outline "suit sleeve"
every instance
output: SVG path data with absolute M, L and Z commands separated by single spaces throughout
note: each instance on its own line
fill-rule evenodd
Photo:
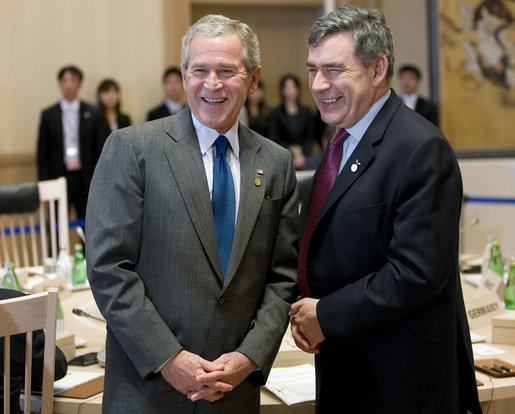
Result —
M 123 138 L 120 130 L 113 132 L 107 141 L 95 171 L 90 190 L 87 212 L 86 238 L 88 269 L 88 278 L 97 304 L 112 331 L 141 376 L 145 377 L 153 373 L 155 369 L 183 348 L 146 294 L 144 283 L 135 269 L 139 256 L 142 236 L 143 224 L 144 180 L 133 148 L 127 139 Z
M 384 326 L 397 321 L 434 300 L 447 285 L 450 277 L 455 277 L 457 262 L 458 230 L 462 192 L 461 177 L 455 156 L 446 141 L 439 137 L 423 140 L 416 146 L 409 157 L 399 183 L 393 209 L 393 236 L 386 247 L 387 260 L 377 272 L 366 275 L 355 282 L 347 285 L 320 300 L 317 307 L 317 314 L 325 337 L 346 340 L 369 334 Z M 363 248 L 362 260 L 367 260 L 367 249 Z
M 290 154 L 288 153 L 288 163 L 286 167 L 286 177 L 277 234 L 268 270 L 267 278 L 261 302 L 250 330 L 236 351 L 242 352 L 250 358 L 257 364 L 261 371 L 253 378 L 255 385 L 263 385 L 266 381 L 273 362 L 277 353 L 289 320 L 288 312 L 291 304 L 297 296 L 297 264 L 298 246 L 297 242 L 298 212 L 297 189 L 295 173 Z
M 38 180 L 45 180 L 51 178 L 47 167 L 49 138 L 48 123 L 44 111 L 41 115 L 41 118 L 39 127 L 37 149 L 38 173 Z

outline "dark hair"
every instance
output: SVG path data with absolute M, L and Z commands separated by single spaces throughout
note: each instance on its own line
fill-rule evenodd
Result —
M 118 83 L 113 79 L 108 78 L 101 81 L 97 89 L 97 101 L 100 108 L 104 111 L 105 107 L 100 98 L 100 94 L 107 91 L 111 89 L 115 89 L 119 94 L 120 90 Z M 121 107 L 120 101 L 118 101 L 115 107 L 116 112 L 119 114 L 120 112 L 120 105 Z
M 266 106 L 266 100 L 264 96 L 263 98 L 258 104 L 258 109 L 259 113 L 258 117 L 262 123 L 267 123 L 268 113 L 267 115 Z M 265 85 L 262 79 L 261 78 L 258 82 L 256 89 L 261 89 L 264 91 L 266 90 Z M 248 108 L 250 104 L 248 97 L 245 102 L 245 106 Z
M 77 67 L 73 65 L 70 65 L 63 67 L 59 70 L 57 78 L 60 81 L 66 72 L 70 73 L 78 77 L 80 82 L 81 80 L 82 82 L 83 76 L 82 71 Z
M 179 76 L 179 78 L 182 78 L 182 76 L 181 72 L 179 68 L 175 66 L 171 66 L 173 67 L 168 67 L 165 71 L 163 75 L 163 82 L 165 82 L 168 77 L 169 76 L 173 74 Z
M 292 80 L 297 88 L 299 92 L 298 101 L 300 98 L 300 93 L 301 87 L 299 78 L 294 74 L 290 73 L 285 73 L 281 78 L 279 82 L 279 90 L 281 101 L 284 105 L 284 101 L 283 90 L 285 85 L 288 80 Z
M 393 37 L 390 29 L 386 24 L 385 18 L 382 12 L 376 9 L 364 9 L 349 5 L 345 5 L 318 19 L 314 24 L 311 29 L 308 42 L 310 46 L 317 46 L 326 36 L 344 32 L 349 32 L 353 33 L 353 47 L 355 55 L 359 58 L 365 68 L 368 68 L 382 56 L 385 56 L 388 62 L 388 66 L 386 76 L 387 82 L 392 79 L 394 72 L 394 52 Z
M 406 64 L 404 65 L 403 65 L 399 68 L 398 73 L 400 75 L 405 72 L 410 72 L 414 73 L 417 78 L 421 80 L 422 76 L 420 69 L 416 66 L 411 64 Z

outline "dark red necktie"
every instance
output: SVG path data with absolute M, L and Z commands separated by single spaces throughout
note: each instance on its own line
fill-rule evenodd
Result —
M 310 297 L 311 295 L 308 283 L 307 270 L 307 255 L 311 238 L 319 216 L 330 190 L 333 185 L 338 173 L 342 157 L 344 141 L 348 138 L 349 134 L 344 128 L 338 130 L 329 145 L 318 174 L 312 195 L 303 234 L 300 245 L 300 249 L 298 263 L 298 280 L 299 290 L 301 297 Z

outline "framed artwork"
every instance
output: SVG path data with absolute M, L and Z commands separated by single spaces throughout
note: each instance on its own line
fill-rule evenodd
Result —
M 433 35 L 431 51 L 432 71 L 440 76 L 433 84 L 439 86 L 439 90 L 432 93 L 440 100 L 441 128 L 456 150 L 515 149 L 515 0 L 429 0 L 430 26 Z

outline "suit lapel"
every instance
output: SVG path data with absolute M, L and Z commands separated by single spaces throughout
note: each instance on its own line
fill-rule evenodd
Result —
M 223 279 L 218 249 L 208 185 L 197 136 L 192 122 L 190 110 L 186 109 L 176 116 L 176 119 L 167 133 L 171 139 L 171 145 L 165 152 L 168 162 L 185 203 L 188 214 L 208 257 L 221 280 Z
M 240 126 L 239 131 L 240 153 L 240 172 L 241 176 L 240 189 L 240 199 L 238 211 L 238 215 L 232 249 L 229 263 L 225 279 L 224 286 L 228 285 L 234 276 L 239 266 L 261 208 L 265 192 L 267 180 L 267 173 L 266 166 L 259 156 L 260 145 L 253 140 L 250 132 Z M 261 185 L 257 186 L 254 182 L 256 178 L 256 172 L 259 168 L 264 171 L 260 177 Z
M 371 124 L 339 174 L 325 202 L 317 222 L 318 223 L 332 206 L 341 198 L 356 181 L 368 168 L 372 164 L 375 154 L 374 146 L 381 140 L 388 125 L 399 106 L 401 101 L 392 88 L 390 96 Z M 313 185 L 310 192 L 312 195 Z

